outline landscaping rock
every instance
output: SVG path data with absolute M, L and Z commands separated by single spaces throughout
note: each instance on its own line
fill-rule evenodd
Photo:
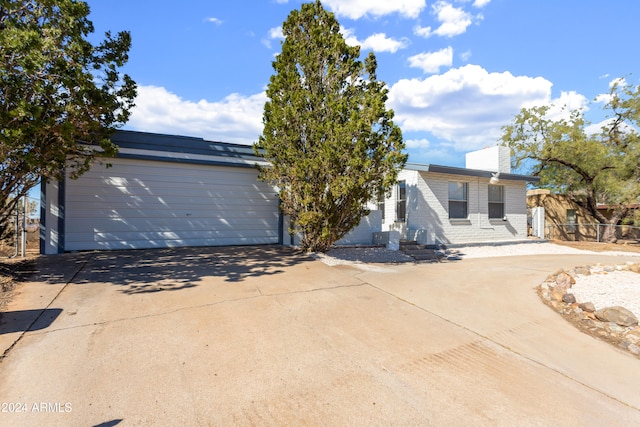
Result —
M 591 271 L 589 267 L 584 267 L 580 266 L 582 267 L 576 267 L 574 271 L 577 274 L 588 276 L 591 275 Z
M 576 267 L 570 270 L 560 270 L 549 276 L 538 288 L 538 294 L 545 303 L 572 323 L 580 330 L 594 337 L 599 338 L 631 353 L 640 359 L 640 326 L 634 313 L 623 307 L 608 307 L 597 311 L 594 303 L 588 301 L 579 303 L 575 294 L 567 292 L 575 282 L 574 276 L 592 276 L 589 280 L 596 278 L 600 275 L 604 276 L 614 271 L 635 271 L 640 273 L 640 263 L 626 263 L 625 265 L 613 266 L 604 266 L 600 264 L 596 266 Z
M 576 283 L 574 278 L 570 275 L 565 272 L 561 272 L 557 277 L 556 280 L 556 284 L 559 285 L 563 286 L 567 289 L 571 287 L 571 285 L 575 284 Z
M 630 332 L 632 333 L 628 333 L 625 337 L 626 340 L 633 344 L 640 344 L 640 333 L 636 332 Z
M 591 313 L 595 312 L 595 307 L 593 303 L 589 302 L 579 303 L 579 309 L 580 307 L 583 311 Z
M 605 324 L 605 328 L 608 332 L 617 334 L 621 334 L 625 332 L 625 328 L 613 322 L 609 322 Z
M 621 326 L 633 326 L 638 324 L 638 320 L 634 314 L 625 308 L 618 306 L 613 307 L 609 307 L 596 311 L 595 314 L 596 318 L 604 322 L 613 322 Z

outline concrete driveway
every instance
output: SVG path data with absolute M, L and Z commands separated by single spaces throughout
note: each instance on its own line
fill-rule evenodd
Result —
M 437 264 L 380 265 L 368 270 L 345 266 L 330 266 L 278 247 L 243 247 L 70 254 L 43 258 L 39 277 L 22 286 L 0 322 L 0 403 L 0 426 L 263 425 L 640 425 L 640 362 L 628 354 L 579 332 L 538 300 L 533 288 L 555 270 L 590 263 L 622 263 L 625 258 L 565 255 L 473 259 Z

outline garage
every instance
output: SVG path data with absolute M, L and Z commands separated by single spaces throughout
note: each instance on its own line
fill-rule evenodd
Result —
M 208 141 L 193 138 L 125 131 L 119 131 L 113 137 L 119 148 L 118 157 L 107 161 L 112 165 L 96 164 L 78 179 L 47 185 L 43 197 L 46 210 L 43 215 L 44 229 L 43 253 L 59 253 L 64 251 L 158 248 L 194 246 L 210 246 L 276 244 L 280 242 L 282 222 L 279 212 L 277 192 L 270 186 L 258 180 L 255 163 L 261 159 L 254 156 L 252 147 Z

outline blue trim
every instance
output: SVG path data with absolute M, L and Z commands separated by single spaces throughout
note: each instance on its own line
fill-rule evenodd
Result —
M 65 247 L 65 204 L 66 182 L 66 178 L 58 183 L 58 228 L 57 232 L 58 236 L 58 242 L 57 253 L 64 253 Z
M 238 163 L 215 160 L 190 159 L 159 156 L 138 154 L 124 153 L 118 153 L 116 157 L 119 158 L 141 160 L 155 161 L 175 163 L 190 164 L 221 166 L 233 167 L 252 168 L 256 168 L 256 164 Z
M 40 190 L 40 219 L 39 242 L 39 254 L 45 254 L 46 242 L 46 232 L 47 234 L 46 225 L 46 215 L 47 193 L 46 191 L 47 183 L 45 179 L 41 178 Z

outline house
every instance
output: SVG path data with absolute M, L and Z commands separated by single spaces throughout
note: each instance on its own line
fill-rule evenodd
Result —
M 80 178 L 42 184 L 41 200 L 41 254 L 53 254 L 68 251 L 269 244 L 295 245 L 295 238 L 288 234 L 288 218 L 281 215 L 277 190 L 258 179 L 256 163 L 265 165 L 264 160 L 255 155 L 251 146 L 210 141 L 198 138 L 119 130 L 111 138 L 119 147 L 118 157 L 105 160 L 109 165 L 97 163 Z M 399 238 L 414 239 L 425 245 L 443 245 L 476 242 L 496 242 L 524 240 L 527 236 L 526 184 L 537 178 L 512 174 L 509 170 L 509 151 L 502 146 L 467 154 L 467 168 L 410 164 L 400 172 L 398 184 L 388 197 L 372 206 L 372 211 L 358 226 L 339 241 L 337 245 L 370 244 L 383 241 L 394 248 Z
M 395 247 L 393 241 L 400 239 L 414 240 L 418 243 L 433 247 L 446 246 L 474 243 L 489 243 L 522 241 L 527 239 L 527 212 L 526 199 L 527 183 L 539 181 L 536 177 L 512 174 L 510 170 L 510 151 L 508 147 L 495 146 L 466 154 L 466 168 L 435 165 L 407 164 L 399 174 L 398 183 L 389 196 L 379 201 L 379 209 L 383 211 L 383 233 L 378 236 L 378 241 L 391 241 L 390 246 Z
M 534 215 L 540 218 L 536 225 L 539 235 L 549 239 L 573 241 L 598 241 L 603 232 L 602 226 L 589 210 L 578 204 L 567 195 L 553 194 L 548 189 L 535 189 L 527 192 L 527 205 Z M 636 240 L 640 239 L 640 228 L 628 225 L 619 226 L 617 233 L 618 239 L 631 239 Z M 613 207 L 605 204 L 598 204 L 596 209 L 606 217 L 611 215 Z M 636 212 L 640 212 L 640 205 L 634 204 L 629 207 L 635 212 L 628 217 L 633 218 Z

